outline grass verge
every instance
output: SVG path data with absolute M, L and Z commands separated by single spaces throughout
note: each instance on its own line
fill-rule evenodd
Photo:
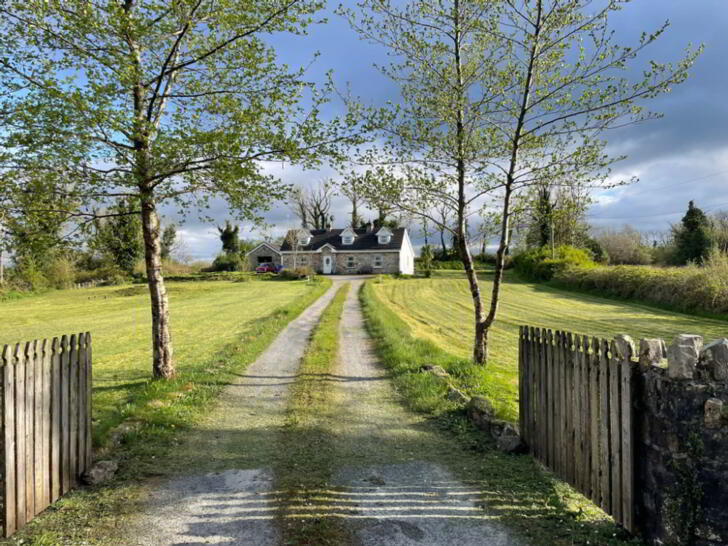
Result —
M 420 368 L 426 364 L 438 364 L 450 371 L 456 382 L 469 375 L 468 368 L 471 364 L 444 351 L 431 341 L 413 336 L 411 327 L 379 299 L 372 282 L 364 284 L 360 296 L 369 332 L 374 340 L 378 356 L 384 365 L 391 370 L 391 379 L 407 405 L 414 410 L 431 414 L 445 434 L 450 434 L 468 456 L 463 456 L 457 463 L 469 479 L 477 478 L 477 483 L 485 490 L 484 501 L 498 514 L 503 522 L 527 538 L 530 543 L 559 545 L 588 544 L 609 545 L 642 544 L 614 525 L 611 519 L 584 497 L 541 467 L 529 456 L 504 455 L 493 448 L 492 442 L 470 424 L 462 410 L 446 399 L 444 385 L 430 374 L 422 373 Z
M 680 333 L 702 334 L 707 340 L 725 337 L 726 321 L 667 311 L 639 303 L 618 301 L 558 289 L 548 285 L 521 282 L 509 271 L 502 289 L 499 315 L 490 333 L 488 362 L 486 367 L 456 364 L 461 370 L 461 386 L 471 394 L 478 394 L 490 398 L 501 418 L 516 421 L 518 412 L 518 327 L 524 324 L 607 338 L 626 333 L 635 339 L 659 337 L 669 342 Z M 371 287 L 377 298 L 409 327 L 413 338 L 431 341 L 435 346 L 456 358 L 469 361 L 471 357 L 474 332 L 472 299 L 467 282 L 462 273 L 437 271 L 428 279 L 383 279 Z M 488 305 L 492 284 L 492 277 L 485 275 L 480 278 L 484 303 Z
M 350 286 L 348 282 L 340 288 L 323 313 L 302 361 L 297 380 L 292 388 L 286 413 L 283 444 L 288 452 L 284 463 L 275 469 L 277 489 L 285 492 L 285 500 L 281 503 L 280 524 L 286 545 L 334 545 L 352 543 L 340 520 L 324 518 L 291 519 L 285 517 L 289 506 L 295 503 L 299 505 L 314 502 L 310 492 L 319 491 L 329 483 L 331 470 L 335 465 L 331 435 L 319 420 L 330 408 L 330 374 L 337 362 L 339 351 L 339 327 L 344 305 Z
M 234 341 L 226 345 L 209 359 L 187 363 L 177 378 L 165 381 L 149 381 L 130 393 L 119 415 L 124 422 L 117 435 L 118 442 L 110 446 L 106 454 L 120 461 L 120 469 L 114 481 L 102 486 L 77 489 L 56 503 L 8 542 L 12 544 L 109 544 L 101 537 L 124 536 L 123 522 L 138 493 L 136 483 L 142 478 L 163 474 L 158 467 L 165 464 L 168 454 L 179 445 L 184 431 L 200 419 L 224 386 L 258 357 L 287 324 L 295 318 L 331 286 L 331 281 L 323 280 L 312 285 L 298 298 L 247 324 Z

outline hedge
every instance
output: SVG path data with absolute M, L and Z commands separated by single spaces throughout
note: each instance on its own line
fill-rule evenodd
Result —
M 666 267 L 644 266 L 602 266 L 589 268 L 579 267 L 569 267 L 555 274 L 553 283 L 560 287 L 587 291 L 618 298 L 651 303 L 690 313 L 706 313 L 714 315 L 728 315 L 728 259 L 724 258 L 710 262 L 704 266 Z

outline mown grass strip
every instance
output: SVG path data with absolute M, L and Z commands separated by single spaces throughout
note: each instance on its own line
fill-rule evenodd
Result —
M 467 381 L 469 367 L 474 365 L 463 359 L 452 356 L 429 340 L 415 337 L 409 325 L 377 297 L 372 281 L 364 285 L 360 297 L 369 332 L 374 340 L 379 359 L 391 372 L 391 378 L 404 401 L 411 409 L 433 415 L 443 434 L 449 434 L 462 448 L 462 458 L 453 457 L 453 469 L 460 469 L 465 480 L 473 480 L 485 492 L 483 502 L 504 522 L 527 538 L 526 543 L 562 545 L 585 544 L 613 545 L 642 544 L 615 525 L 612 520 L 588 500 L 550 473 L 546 472 L 528 455 L 517 456 L 504 454 L 494 449 L 492 441 L 468 421 L 463 410 L 446 399 L 446 387 L 441 380 L 421 371 L 424 364 L 440 365 L 450 372 L 455 383 L 461 385 Z M 418 281 L 400 281 L 405 284 Z
M 451 374 L 454 386 L 467 389 L 469 379 L 475 367 L 471 362 L 447 353 L 430 340 L 413 336 L 410 327 L 393 311 L 378 298 L 371 282 L 367 282 L 361 290 L 360 297 L 363 311 L 367 319 L 367 329 L 375 340 L 379 358 L 392 371 L 395 382 L 411 409 L 431 413 L 435 415 L 443 415 L 458 408 L 456 404 L 446 399 L 447 385 L 443 380 L 431 374 L 420 372 L 423 365 L 439 365 Z
M 104 486 L 78 489 L 59 501 L 12 539 L 14 544 L 24 539 L 33 544 L 97 543 L 96 537 L 116 536 L 125 531 L 118 524 L 135 506 L 137 493 L 135 484 L 139 478 L 163 473 L 168 474 L 171 469 L 160 470 L 170 452 L 176 448 L 184 431 L 203 416 L 222 389 L 259 356 L 285 327 L 323 294 L 332 284 L 330 280 L 324 279 L 317 282 L 301 297 L 250 324 L 238 337 L 237 341 L 226 346 L 209 360 L 188 363 L 177 378 L 165 381 L 150 381 L 137 391 L 133 391 L 120 415 L 125 424 L 119 445 L 112 446 L 104 455 L 120 461 L 120 469 L 115 480 Z
M 348 283 L 341 287 L 335 297 L 324 311 L 303 359 L 296 382 L 292 388 L 282 436 L 282 445 L 287 451 L 285 462 L 275 469 L 277 490 L 285 491 L 286 499 L 281 502 L 280 523 L 286 545 L 327 545 L 350 544 L 351 540 L 341 521 L 334 518 L 287 519 L 285 515 L 290 507 L 316 503 L 310 498 L 329 483 L 331 469 L 335 466 L 332 436 L 322 419 L 330 409 L 331 373 L 337 361 L 339 352 L 339 328 L 343 309 L 350 287 Z

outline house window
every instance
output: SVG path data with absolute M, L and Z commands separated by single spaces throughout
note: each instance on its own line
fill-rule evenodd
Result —
M 347 237 L 343 237 L 342 240 L 343 245 L 349 245 L 353 244 L 354 241 L 354 237 L 349 236 Z
M 380 244 L 389 244 L 391 239 L 391 236 L 387 235 L 380 235 L 378 238 L 379 245 Z
M 347 259 L 347 267 L 350 268 L 354 268 L 355 266 L 355 260 L 354 256 L 348 256 Z
M 383 259 L 381 255 L 376 255 L 374 258 L 374 263 L 373 267 L 377 268 L 381 268 L 383 265 Z
M 307 265 L 308 262 L 307 257 L 303 256 L 301 256 L 299 260 L 300 261 L 300 265 Z

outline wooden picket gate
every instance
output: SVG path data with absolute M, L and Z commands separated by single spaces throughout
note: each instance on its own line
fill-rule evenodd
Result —
M 83 472 L 91 465 L 91 384 L 92 350 L 90 332 L 48 340 L 35 341 L 13 346 L 5 345 L 1 355 L 2 373 L 2 455 L 4 459 L 0 468 L 3 473 L 2 499 L 4 536 L 9 537 L 74 486 Z
M 524 326 L 520 328 L 519 367 L 520 425 L 522 436 L 534 457 L 598 505 L 628 531 L 635 532 L 634 509 L 634 472 L 633 407 L 632 403 L 634 366 L 630 359 L 620 360 L 614 347 L 607 340 Z

